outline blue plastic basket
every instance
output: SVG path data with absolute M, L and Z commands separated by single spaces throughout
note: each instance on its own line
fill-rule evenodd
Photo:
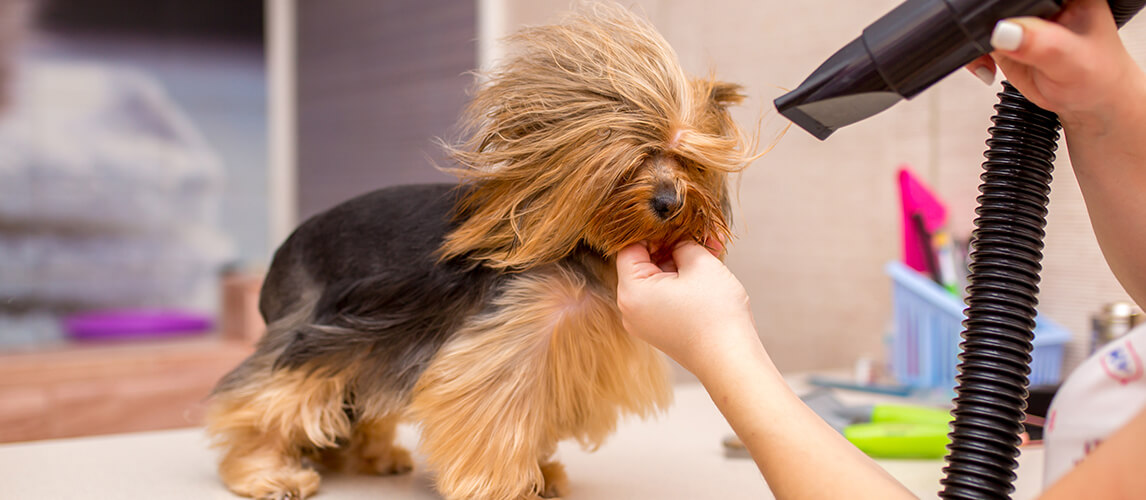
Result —
M 914 387 L 944 389 L 954 388 L 964 316 L 962 303 L 933 281 L 895 260 L 884 268 L 893 281 L 894 330 L 891 345 L 891 364 L 893 373 L 900 383 Z M 1071 337 L 1071 333 L 1044 316 L 1038 315 L 1034 334 L 1030 380 L 1032 385 L 1054 384 L 1060 381 L 1064 347 Z

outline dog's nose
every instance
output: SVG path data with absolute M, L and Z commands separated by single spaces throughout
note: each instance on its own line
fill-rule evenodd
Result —
M 675 214 L 680 207 L 681 202 L 674 188 L 670 185 L 665 185 L 657 188 L 650 203 L 654 212 L 663 219 L 669 219 Z

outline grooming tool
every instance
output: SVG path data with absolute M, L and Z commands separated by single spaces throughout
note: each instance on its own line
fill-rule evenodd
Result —
M 991 52 L 990 36 L 997 20 L 1019 16 L 1049 17 L 1060 9 L 1060 3 L 1054 0 L 908 0 L 865 28 L 860 36 L 837 52 L 811 74 L 797 89 L 775 100 L 776 108 L 785 116 L 822 141 L 839 128 L 868 118 L 903 100 L 912 98 L 944 77 L 982 55 Z
M 848 406 L 839 401 L 830 390 L 820 389 L 806 395 L 801 399 L 816 413 L 860 450 L 874 458 L 939 458 L 944 455 L 946 446 L 950 441 L 947 437 L 951 416 L 948 410 L 914 405 L 883 404 Z
M 722 444 L 725 458 L 736 459 L 751 459 L 751 456 L 743 442 L 735 435 L 728 435 L 723 439 Z
M 911 396 L 914 392 L 914 388 L 905 385 L 883 384 L 863 384 L 841 380 L 823 376 L 814 375 L 809 377 L 808 382 L 814 386 L 826 388 L 835 388 L 877 394 L 905 397 Z
M 939 264 L 935 259 L 932 237 L 939 229 L 946 225 L 947 217 L 947 210 L 944 204 L 927 185 L 913 173 L 908 165 L 900 166 L 897 176 L 901 204 L 903 231 L 903 257 L 905 264 L 919 272 L 929 274 L 939 283 Z

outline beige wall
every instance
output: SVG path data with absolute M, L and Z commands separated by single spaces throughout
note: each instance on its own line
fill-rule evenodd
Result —
M 899 257 L 898 199 L 894 174 L 900 164 L 908 163 L 949 202 L 953 230 L 958 235 L 969 235 L 986 133 L 996 88 L 988 88 L 968 73 L 955 74 L 921 96 L 866 121 L 840 131 L 824 143 L 793 127 L 773 150 L 743 174 L 737 211 L 737 239 L 727 261 L 748 289 L 761 335 L 780 368 L 788 371 L 849 366 L 857 356 L 883 357 L 882 341 L 890 316 L 890 283 L 881 270 L 885 262 Z M 719 0 L 704 2 L 680 0 L 626 2 L 644 12 L 676 49 L 686 69 L 698 74 L 714 70 L 719 77 L 745 85 L 751 98 L 735 115 L 745 125 L 764 117 L 763 139 L 775 138 L 786 123 L 771 107 L 771 100 L 799 84 L 817 65 L 899 1 L 893 0 L 803 0 L 799 1 Z M 1084 338 L 1088 325 L 1087 315 L 1105 301 L 1126 298 L 1101 258 L 1063 150 L 1053 191 L 1043 283 L 1042 310 Z M 486 0 L 480 9 L 486 38 L 529 24 L 551 22 L 570 4 L 563 0 Z M 1146 33 L 1139 19 L 1123 34 L 1146 49 Z

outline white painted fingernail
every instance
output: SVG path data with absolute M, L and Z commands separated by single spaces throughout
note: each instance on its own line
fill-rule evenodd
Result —
M 1023 29 L 1019 24 L 1005 20 L 1001 20 L 996 25 L 992 33 L 990 41 L 993 48 L 1001 50 L 1013 51 L 1019 48 L 1022 42 L 1023 36 Z
M 974 70 L 974 74 L 985 84 L 989 86 L 993 85 L 995 78 L 995 73 L 993 72 L 987 67 L 980 66 Z

